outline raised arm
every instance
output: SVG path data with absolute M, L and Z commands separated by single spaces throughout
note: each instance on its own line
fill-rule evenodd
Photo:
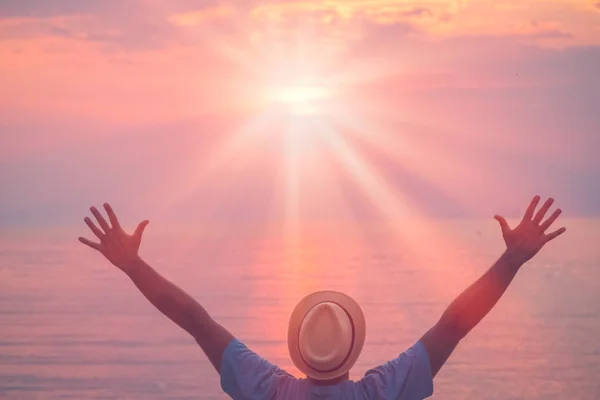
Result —
M 421 341 L 426 347 L 430 360 L 433 376 L 437 374 L 461 339 L 465 337 L 491 310 L 503 294 L 521 267 L 525 263 L 538 253 L 545 244 L 565 232 L 565 227 L 548 234 L 545 233 L 559 216 L 562 210 L 557 209 L 548 219 L 542 222 L 553 203 L 553 199 L 548 199 L 536 214 L 535 211 L 541 198 L 537 195 L 531 203 L 519 225 L 515 229 L 511 229 L 503 217 L 498 216 L 494 217 L 500 224 L 507 249 L 487 272 L 455 299 L 443 314 L 439 322 L 422 337 Z
M 95 207 L 90 208 L 92 213 L 98 221 L 99 229 L 90 218 L 86 217 L 85 222 L 101 243 L 93 242 L 80 236 L 79 241 L 100 252 L 114 265 L 120 269 L 129 277 L 142 293 L 157 309 L 187 332 L 194 337 L 215 368 L 219 372 L 223 352 L 233 337 L 228 331 L 210 317 L 206 310 L 189 295 L 181 289 L 163 277 L 140 258 L 138 252 L 141 242 L 142 234 L 149 221 L 141 222 L 133 235 L 129 235 L 122 229 L 116 216 L 109 204 L 103 204 L 109 218 L 110 225 Z

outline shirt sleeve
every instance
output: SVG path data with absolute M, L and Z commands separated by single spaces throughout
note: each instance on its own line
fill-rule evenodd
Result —
M 367 392 L 370 398 L 393 400 L 421 400 L 431 396 L 433 393 L 433 380 L 429 358 L 425 346 L 419 341 L 412 347 L 403 353 L 398 357 L 382 365 L 366 372 L 365 377 L 360 381 L 364 386 L 363 390 Z
M 262 358 L 236 339 L 233 339 L 228 345 L 224 351 L 220 369 L 220 376 L 221 386 L 224 392 L 228 394 L 233 400 L 243 400 L 266 399 L 273 398 L 283 379 L 290 375 L 289 374 Z

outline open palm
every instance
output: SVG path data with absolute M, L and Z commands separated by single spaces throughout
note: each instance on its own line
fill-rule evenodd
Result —
M 114 265 L 122 270 L 126 270 L 133 263 L 139 259 L 138 251 L 141 243 L 142 234 L 149 221 L 144 221 L 139 224 L 133 235 L 129 235 L 122 229 L 118 220 L 110 205 L 106 202 L 104 206 L 110 221 L 110 226 L 101 214 L 94 206 L 89 209 L 95 217 L 100 227 L 99 229 L 90 218 L 86 217 L 84 220 L 91 230 L 100 241 L 100 243 L 93 242 L 80 236 L 79 241 L 100 252 Z
M 536 214 L 535 212 L 540 200 L 540 196 L 535 196 L 528 208 L 520 224 L 514 229 L 510 228 L 505 218 L 498 216 L 494 217 L 500 224 L 505 242 L 507 247 L 507 252 L 510 257 L 522 263 L 526 262 L 538 253 L 545 244 L 557 237 L 567 230 L 563 227 L 548 234 L 546 232 L 561 214 L 561 209 L 555 210 L 549 218 L 543 221 L 548 211 L 554 202 L 552 198 L 548 199 L 539 210 Z

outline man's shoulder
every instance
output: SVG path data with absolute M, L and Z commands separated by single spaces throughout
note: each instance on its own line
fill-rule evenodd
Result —
M 428 397 L 433 393 L 433 380 L 430 362 L 424 345 L 419 341 L 410 348 L 396 357 L 377 367 L 368 370 L 363 378 L 359 381 L 364 392 L 369 394 L 368 398 L 418 398 L 420 399 Z

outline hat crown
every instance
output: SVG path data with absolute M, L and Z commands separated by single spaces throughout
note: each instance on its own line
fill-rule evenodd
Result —
M 352 321 L 346 312 L 337 304 L 330 302 L 324 302 L 314 306 L 307 314 L 301 324 L 299 335 L 299 344 L 301 354 L 306 363 L 315 369 L 325 371 L 337 368 L 343 363 L 352 349 L 353 333 Z
M 333 291 L 319 291 L 310 294 L 303 298 L 295 307 L 290 318 L 288 329 L 288 349 L 291 358 L 296 367 L 310 378 L 323 381 L 337 378 L 347 373 L 357 361 L 363 347 L 366 335 L 366 327 L 364 315 L 358 303 L 344 293 Z

